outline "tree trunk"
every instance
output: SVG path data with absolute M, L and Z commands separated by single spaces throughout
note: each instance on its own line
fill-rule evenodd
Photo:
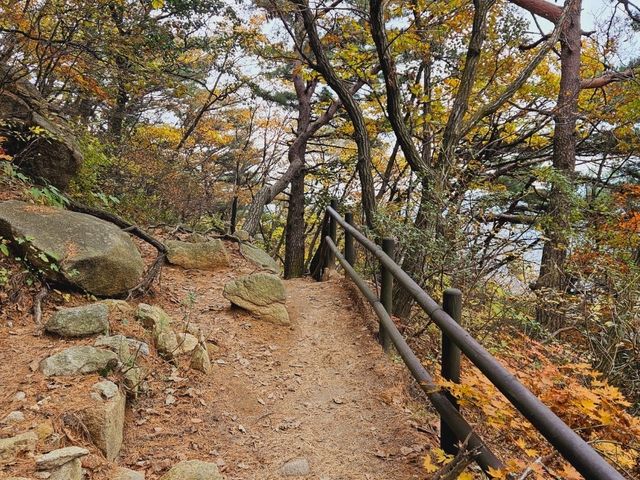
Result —
M 578 105 L 578 97 L 581 86 L 580 72 L 581 40 L 581 26 L 580 22 L 581 0 L 576 0 L 570 4 L 567 20 L 561 36 L 561 78 L 555 117 L 555 128 L 553 140 L 553 167 L 563 178 L 552 183 L 548 209 L 550 220 L 543 233 L 548 239 L 544 245 L 538 282 L 541 302 L 536 313 L 538 322 L 553 329 L 562 327 L 565 320 L 562 306 L 554 303 L 558 300 L 550 297 L 556 297 L 566 292 L 568 285 L 566 270 L 567 251 L 570 238 L 570 222 L 572 183 L 575 168 L 576 140 L 575 134 Z
M 305 207 L 304 190 L 305 170 L 301 169 L 292 180 L 288 209 L 286 229 L 284 269 L 284 275 L 286 279 L 301 277 L 304 275 L 305 252 L 305 223 L 304 219 Z
M 299 7 L 310 45 L 316 60 L 314 67 L 323 77 L 331 89 L 335 91 L 346 111 L 354 128 L 354 138 L 358 151 L 357 166 L 361 187 L 363 212 L 367 226 L 372 229 L 374 228 L 374 218 L 376 207 L 372 173 L 370 142 L 363 113 L 351 90 L 347 86 L 345 82 L 339 77 L 331 64 L 322 45 L 315 22 L 316 18 L 310 9 L 306 0 L 293 0 Z

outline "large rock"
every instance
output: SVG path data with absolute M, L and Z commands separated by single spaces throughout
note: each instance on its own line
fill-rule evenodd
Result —
M 237 306 L 247 310 L 262 320 L 281 325 L 288 325 L 290 321 L 285 305 L 286 296 L 284 286 L 280 278 L 272 274 L 264 273 L 257 273 L 238 278 L 226 284 L 223 291 L 223 296 Z
M 27 258 L 31 264 L 42 271 L 51 281 L 77 287 L 99 296 L 110 296 L 122 294 L 137 285 L 144 269 L 144 264 L 139 251 L 129 236 L 114 225 L 91 216 L 61 209 L 36 205 L 18 201 L 8 201 L 0 203 L 0 235 L 12 241 L 12 247 Z
M 45 376 L 73 375 L 84 374 L 113 369 L 119 364 L 118 357 L 116 353 L 106 350 L 99 349 L 91 346 L 75 346 L 62 351 L 44 359 L 40 364 L 40 368 Z
M 253 245 L 244 243 L 240 247 L 240 251 L 244 257 L 256 265 L 275 274 L 280 274 L 280 268 L 276 261 L 263 250 Z
M 61 189 L 65 189 L 82 164 L 83 157 L 65 120 L 52 111 L 48 102 L 43 99 L 37 89 L 32 86 L 22 73 L 2 66 L 0 72 L 3 82 L 0 94 L 0 146 L 15 158 L 15 163 L 36 180 L 44 180 Z
M 126 397 L 112 381 L 104 380 L 94 385 L 91 392 L 91 405 L 82 411 L 81 418 L 89 433 L 93 442 L 103 453 L 109 461 L 114 460 L 118 455 L 122 446 Z
M 160 480 L 223 480 L 223 478 L 215 464 L 197 460 L 181 461 L 170 469 Z
M 30 431 L 8 438 L 0 439 L 0 466 L 10 463 L 16 460 L 17 456 L 22 453 L 34 451 L 38 438 L 37 433 Z
M 164 242 L 167 249 L 167 258 L 169 263 L 189 269 L 212 270 L 229 265 L 229 256 L 223 242 L 218 239 L 209 241 L 193 243 L 171 240 Z
M 45 331 L 67 337 L 80 337 L 109 332 L 109 308 L 106 304 L 100 303 L 93 304 L 70 308 L 64 308 L 54 313 L 45 324 Z

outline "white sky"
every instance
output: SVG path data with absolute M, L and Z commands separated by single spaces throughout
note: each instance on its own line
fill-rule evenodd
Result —
M 615 0 L 582 0 L 582 29 L 585 31 L 593 31 L 604 32 L 607 28 L 613 12 L 617 3 Z M 640 56 L 640 33 L 632 32 L 627 27 L 620 43 L 622 47 L 619 52 L 618 58 L 609 60 L 613 65 L 622 66 L 626 65 L 630 60 Z M 618 7 L 617 11 L 618 25 L 628 22 L 628 18 L 622 8 Z M 552 31 L 553 25 L 545 20 L 538 17 L 538 21 L 545 31 Z M 565 1 L 561 0 L 547 0 L 560 6 L 564 5 Z M 532 19 L 531 23 L 533 32 L 538 31 Z

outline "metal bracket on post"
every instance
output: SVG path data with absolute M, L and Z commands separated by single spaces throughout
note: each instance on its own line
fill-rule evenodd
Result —
M 461 351 L 443 332 L 442 337 L 442 348 L 441 373 L 444 379 L 460 384 L 461 366 Z M 460 290 L 451 288 L 445 290 L 443 294 L 443 310 L 459 324 L 461 323 L 462 300 L 462 294 Z M 457 442 L 458 440 L 455 435 L 447 425 L 445 421 L 441 418 L 441 436 L 440 441 L 442 450 L 446 453 L 455 455 L 458 451 Z M 459 406 L 456 400 L 448 391 L 446 395 L 455 408 L 459 410 Z
M 393 276 L 391 272 L 383 266 L 381 264 L 381 279 L 380 300 L 383 306 L 389 315 L 392 316 L 393 304 Z M 383 325 L 380 321 L 379 332 L 379 339 L 384 351 L 388 353 L 391 350 L 392 342 Z M 394 259 L 394 251 L 395 241 L 391 238 L 384 238 L 382 241 L 382 250 L 392 259 Z
M 344 241 L 345 241 L 344 254 L 346 261 L 353 267 L 355 263 L 355 248 L 353 236 L 348 230 L 345 230 L 345 234 Z M 353 213 L 348 211 L 345 215 L 345 220 L 349 225 L 353 226 Z

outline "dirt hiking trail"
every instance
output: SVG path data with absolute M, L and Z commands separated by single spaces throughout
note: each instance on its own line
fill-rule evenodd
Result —
M 285 281 L 290 328 L 258 321 L 245 311 L 230 307 L 222 292 L 225 282 L 256 270 L 234 250 L 231 267 L 214 272 L 165 268 L 156 294 L 138 301 L 161 306 L 174 318 L 198 324 L 211 348 L 212 371 L 207 375 L 193 370 L 183 361 L 174 366 L 154 355 L 147 357 L 147 390 L 127 406 L 123 446 L 116 464 L 146 473 L 146 479 L 156 480 L 178 461 L 196 459 L 216 463 L 227 480 L 297 478 L 331 480 L 399 480 L 425 478 L 421 460 L 437 438 L 436 417 L 425 415 L 424 403 L 409 393 L 412 383 L 400 361 L 383 353 L 374 336 L 375 323 L 343 278 L 336 275 L 328 281 L 317 283 L 307 278 Z M 108 480 L 114 467 L 86 439 L 64 423 L 78 401 L 100 377 L 96 375 L 45 378 L 29 364 L 72 345 L 91 344 L 93 339 L 67 340 L 34 333 L 34 325 L 27 310 L 21 320 L 14 322 L 1 351 L 0 375 L 5 383 L 3 411 L 21 407 L 11 399 L 16 391 L 26 392 L 28 404 L 46 398 L 37 409 L 24 409 L 30 425 L 52 420 L 62 445 L 82 445 L 93 452 L 82 461 L 90 480 Z M 309 473 L 299 477 L 286 477 L 282 469 L 289 460 L 303 458 L 309 463 Z M 143 339 L 144 331 L 135 321 L 112 326 L 112 331 Z M 10 473 L 28 473 L 34 460 L 26 459 Z M 55 307 L 48 305 L 45 318 Z

